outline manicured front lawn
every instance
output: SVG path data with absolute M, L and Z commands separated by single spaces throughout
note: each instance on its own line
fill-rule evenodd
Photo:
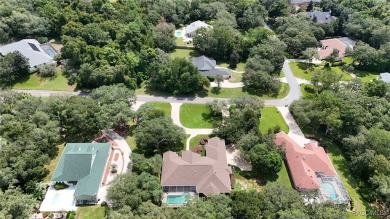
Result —
M 56 157 L 52 160 L 51 159 L 50 163 L 44 166 L 48 171 L 49 169 L 49 173 L 43 180 L 43 182 L 49 182 L 53 174 L 61 156 L 64 149 L 64 144 L 62 144 L 57 146 L 58 148 L 58 153 Z
M 276 107 L 265 107 L 261 109 L 260 129 L 261 133 L 266 134 L 269 129 L 274 128 L 278 126 L 280 127 L 281 131 L 288 133 L 289 129 L 283 117 L 279 112 Z
M 197 135 L 193 137 L 190 141 L 190 149 L 194 148 L 194 147 L 198 146 L 201 139 L 208 139 L 209 137 L 209 135 Z
M 208 88 L 208 92 L 206 96 L 210 97 L 225 98 L 229 98 L 240 97 L 246 95 L 251 95 L 245 91 L 243 91 L 243 88 Z M 277 96 L 264 95 L 258 98 L 262 100 L 275 99 L 280 99 L 286 97 L 289 92 L 289 85 L 286 83 L 282 83 L 282 86 Z
M 237 73 L 236 71 L 232 71 L 232 76 L 230 80 L 228 81 L 235 83 L 240 82 L 242 81 L 243 73 Z
M 171 104 L 169 103 L 153 102 L 149 102 L 144 104 L 149 104 L 154 106 L 156 108 L 160 110 L 164 111 L 165 115 L 169 117 L 171 116 Z
M 105 207 L 91 206 L 89 207 L 78 207 L 77 210 L 76 215 L 76 219 L 101 219 L 105 218 Z
M 296 77 L 308 80 L 310 81 L 314 74 L 314 70 L 317 68 L 324 68 L 321 66 L 319 66 L 311 64 L 304 63 L 290 62 L 289 65 L 295 77 Z M 345 81 L 350 80 L 352 80 L 352 76 L 344 72 L 340 67 L 336 66 L 332 67 L 331 66 L 331 71 L 336 73 L 341 76 L 342 76 L 341 80 Z
M 35 74 L 31 74 L 28 78 L 20 80 L 20 81 L 16 83 L 13 87 L 15 89 L 36 90 L 53 90 L 68 91 L 72 91 L 75 89 L 75 85 L 71 86 L 70 87 L 67 83 L 68 81 L 65 77 L 61 72 L 57 72 L 57 74 L 52 78 L 43 78 L 39 77 L 35 72 Z
M 201 104 L 182 104 L 180 108 L 180 121 L 183 126 L 189 128 L 212 128 L 213 126 L 213 121 L 217 121 L 219 120 L 211 116 L 209 111 L 206 106 L 207 105 Z

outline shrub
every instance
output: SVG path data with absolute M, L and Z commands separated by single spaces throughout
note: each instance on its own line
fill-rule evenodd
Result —
M 49 63 L 51 64 L 45 64 L 38 67 L 38 74 L 42 77 L 51 77 L 55 76 L 56 72 L 56 65 L 53 63 Z
M 55 189 L 58 190 L 65 189 L 69 187 L 70 186 L 63 182 L 56 182 L 54 186 Z
M 213 82 L 215 79 L 215 77 L 213 76 L 207 76 L 207 79 L 211 82 Z
M 76 215 L 76 212 L 74 211 L 69 211 L 68 213 L 67 211 L 66 219 L 75 219 Z

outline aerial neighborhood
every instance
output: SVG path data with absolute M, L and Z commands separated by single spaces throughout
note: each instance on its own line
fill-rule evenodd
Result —
M 370 0 L 269 0 L 247 1 L 193 0 L 159 0 L 151 1 L 129 0 L 45 0 L 35 1 L 0 0 L 0 219 L 54 218 L 63 219 L 142 219 L 146 218 L 175 219 L 297 219 L 388 219 L 390 213 L 390 1 Z

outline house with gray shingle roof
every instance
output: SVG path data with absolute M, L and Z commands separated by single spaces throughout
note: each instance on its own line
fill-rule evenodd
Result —
M 196 33 L 200 28 L 213 29 L 213 27 L 202 21 L 198 21 L 200 20 L 196 21 L 187 26 L 186 27 L 185 32 L 187 37 L 191 37 L 195 36 Z
M 30 70 L 35 70 L 38 66 L 49 63 L 53 63 L 53 58 L 57 53 L 55 49 L 48 43 L 44 44 L 40 44 L 37 40 L 33 39 L 24 39 L 24 40 L 1 46 L 0 47 L 0 55 L 4 56 L 8 53 L 18 51 L 27 58 L 29 62 Z
M 206 76 L 214 76 L 220 75 L 224 77 L 226 79 L 230 78 L 232 73 L 231 72 L 229 69 L 223 68 L 216 68 L 216 62 L 215 60 L 205 56 L 200 56 L 198 57 L 191 57 L 190 60 L 191 61 L 193 65 L 197 67 L 201 75 Z
M 317 23 L 321 24 L 326 23 L 324 24 L 330 23 L 337 18 L 333 16 L 331 16 L 331 12 L 323 12 L 315 10 L 316 11 L 310 12 L 306 12 L 307 17 L 311 20 Z
M 379 77 L 380 79 L 381 80 L 387 83 L 390 83 L 390 73 L 388 72 L 383 72 L 385 73 L 381 73 Z
M 53 185 L 57 182 L 64 182 L 70 185 L 74 185 L 75 189 L 73 197 L 76 202 L 76 205 L 96 203 L 98 200 L 97 194 L 103 179 L 103 177 L 106 167 L 111 149 L 110 143 L 67 143 L 51 179 Z
M 232 187 L 230 177 L 232 173 L 231 167 L 227 163 L 225 140 L 215 137 L 214 137 L 209 139 L 205 146 L 206 156 L 202 156 L 199 154 L 188 150 L 182 152 L 181 158 L 177 153 L 170 151 L 163 153 L 163 162 L 161 178 L 161 183 L 164 193 L 163 203 L 167 203 L 169 207 L 170 196 L 180 197 L 180 195 L 187 193 L 201 194 L 206 196 L 211 195 L 229 193 Z M 173 203 L 176 204 L 184 204 L 183 202 L 181 203 Z

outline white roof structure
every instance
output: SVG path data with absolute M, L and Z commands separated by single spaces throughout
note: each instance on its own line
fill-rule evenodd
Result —
M 384 72 L 386 73 L 381 73 L 380 75 L 380 79 L 385 82 L 388 83 L 390 83 L 390 73 L 388 72 Z
M 187 35 L 189 33 L 193 33 L 195 32 L 202 27 L 209 29 L 212 29 L 213 27 L 204 22 L 197 20 L 199 21 L 196 21 L 192 23 L 186 27 L 186 31 Z
M 40 209 L 40 211 L 45 212 L 54 212 L 69 211 L 73 211 L 77 210 L 76 203 L 76 201 L 73 196 L 76 188 L 75 186 L 69 186 L 71 187 L 65 189 L 59 190 L 54 189 L 52 185 L 47 191 L 45 198 L 41 204 Z
M 6 54 L 11 52 L 18 51 L 24 56 L 29 59 L 29 61 L 30 69 L 34 69 L 39 65 L 48 63 L 53 62 L 53 58 L 46 53 L 41 47 L 39 42 L 37 40 L 33 39 L 25 39 L 20 41 L 5 45 L 0 47 L 0 54 L 5 56 Z

